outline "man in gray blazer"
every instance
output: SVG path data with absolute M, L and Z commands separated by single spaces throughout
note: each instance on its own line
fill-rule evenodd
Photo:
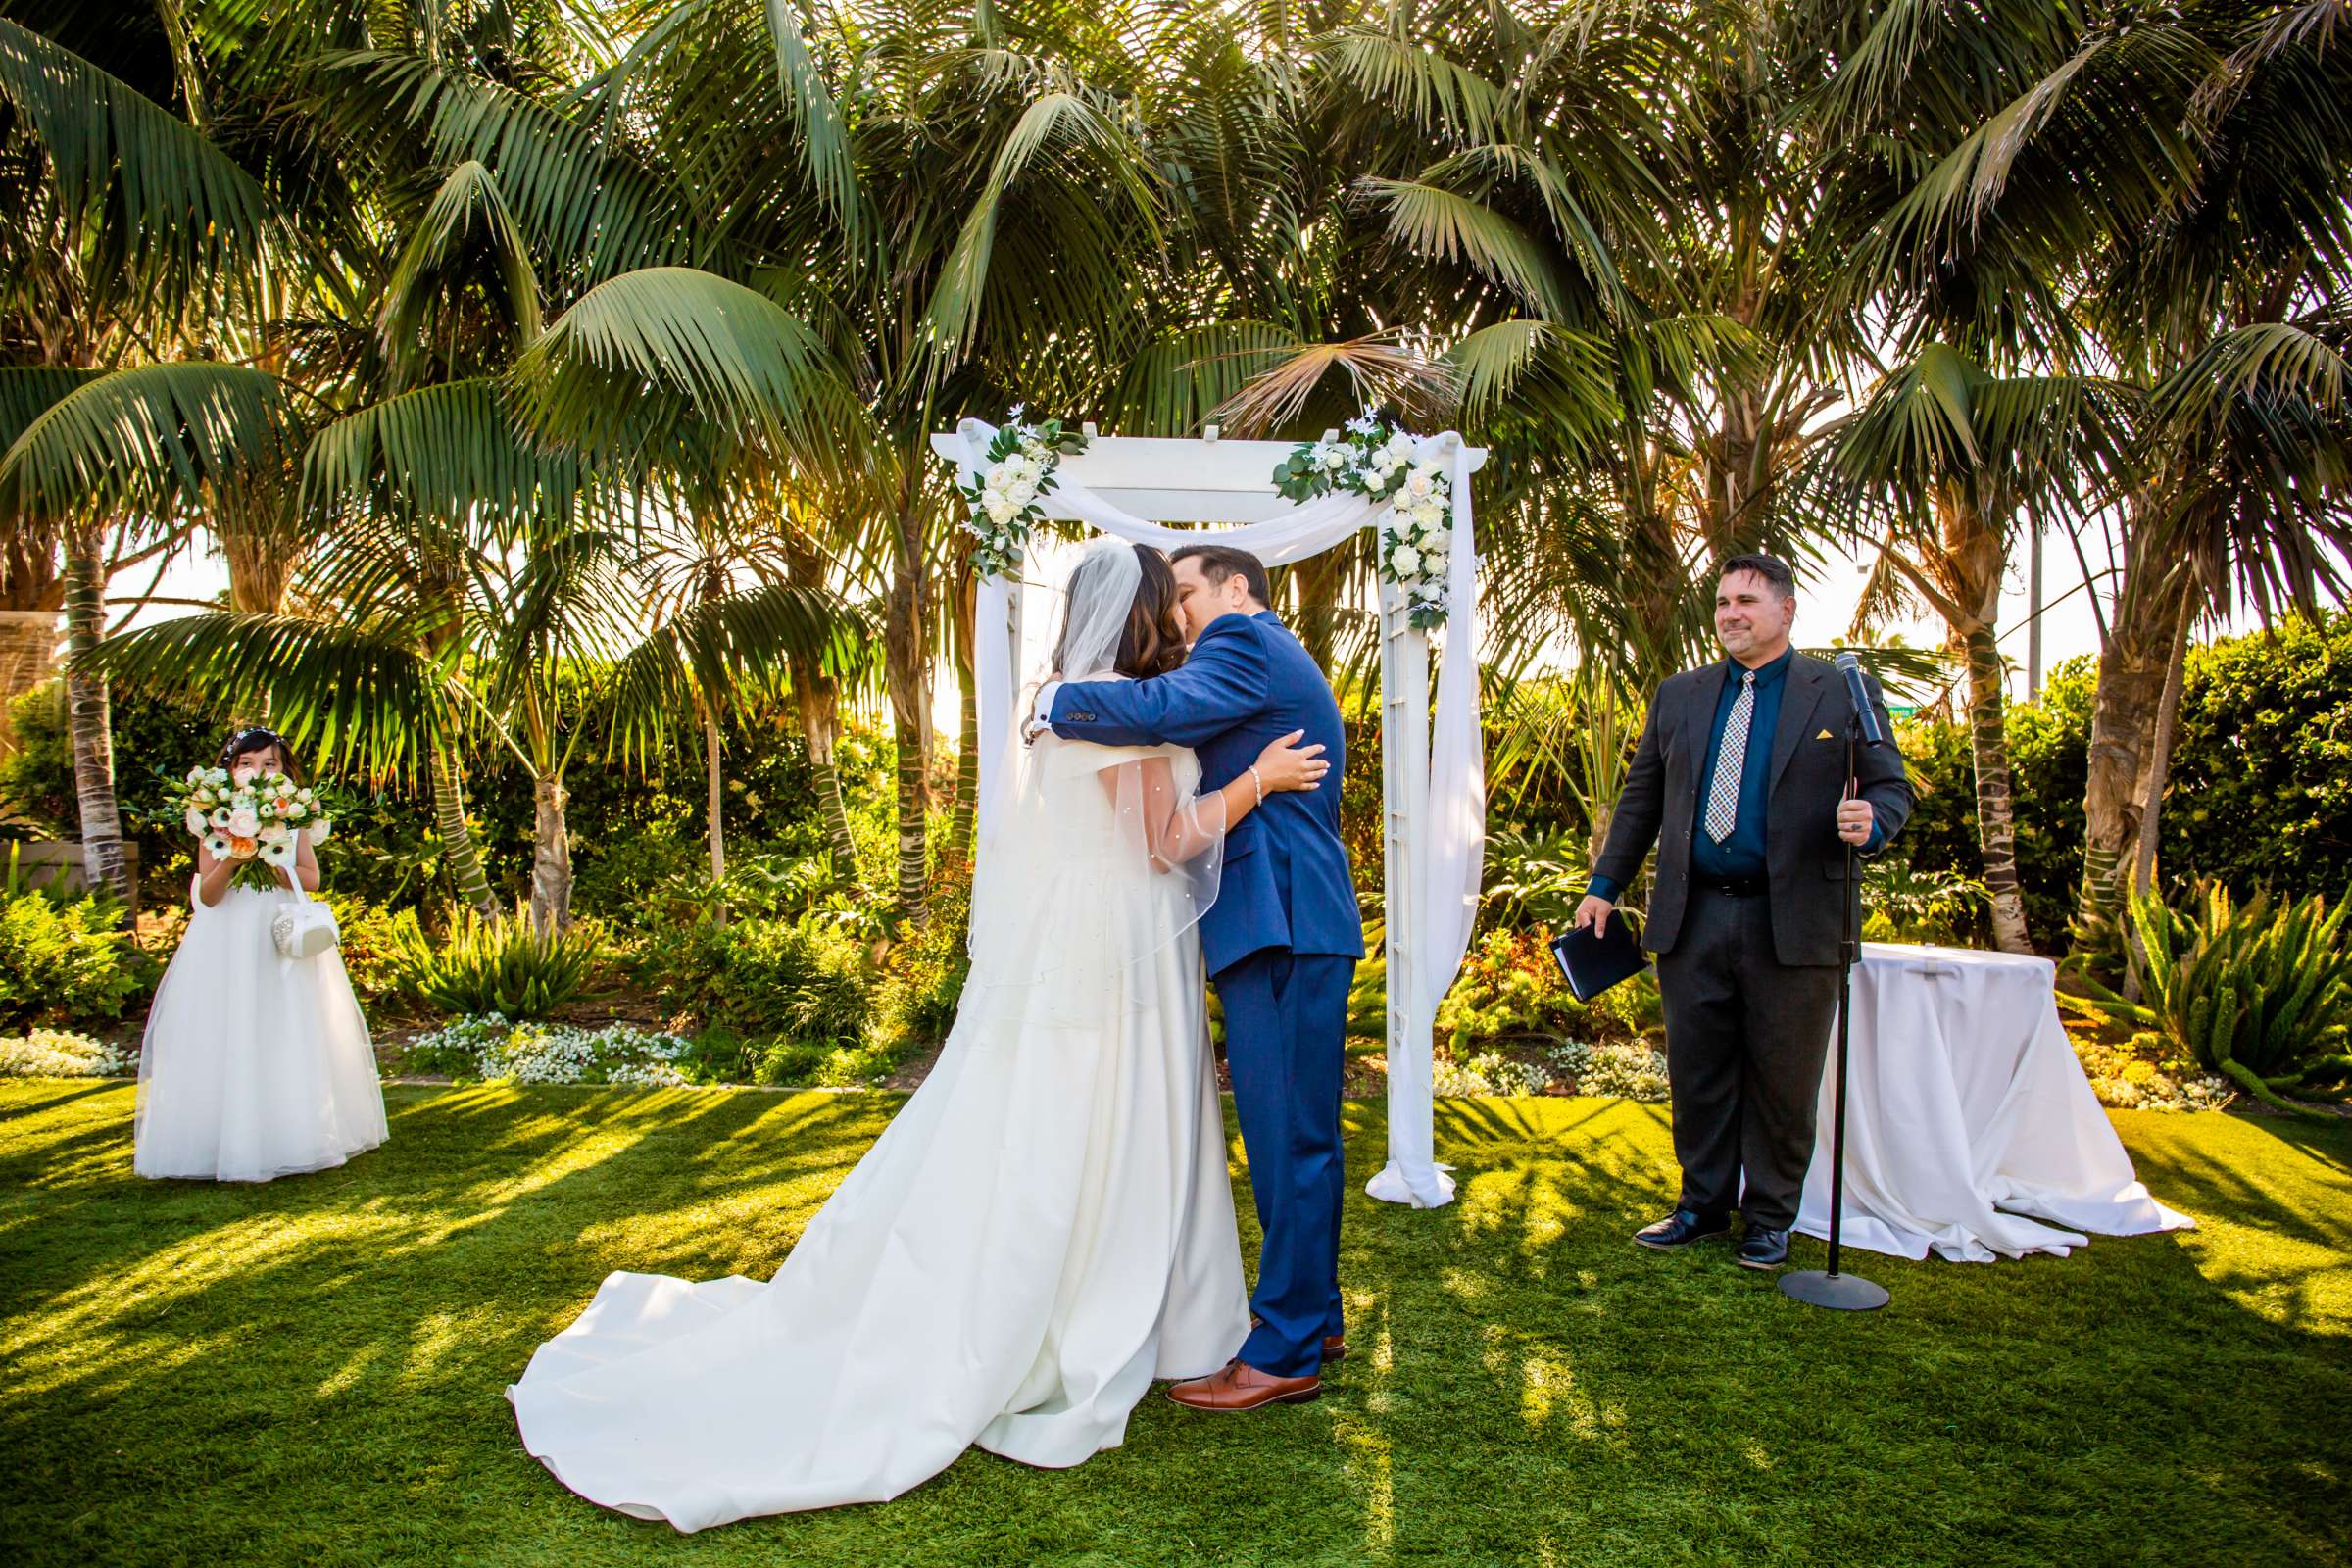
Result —
M 1814 1143 L 1818 1094 L 1838 998 L 1844 902 L 1860 896 L 1845 880 L 1845 845 L 1875 854 L 1903 826 L 1915 800 L 1895 746 L 1861 749 L 1855 799 L 1845 800 L 1850 697 L 1834 667 L 1790 647 L 1795 585 L 1786 563 L 1752 554 L 1725 561 L 1716 594 L 1715 626 L 1727 660 L 1669 679 L 1660 686 L 1575 925 L 1600 929 L 1654 843 L 1659 853 L 1642 943 L 1655 954 L 1665 1016 L 1674 1142 L 1683 1180 L 1676 1212 L 1636 1234 L 1637 1243 L 1665 1250 L 1728 1233 L 1731 1210 L 1743 1211 L 1738 1262 L 1764 1270 L 1783 1264 Z M 1885 727 L 1891 728 L 1874 683 L 1871 699 Z

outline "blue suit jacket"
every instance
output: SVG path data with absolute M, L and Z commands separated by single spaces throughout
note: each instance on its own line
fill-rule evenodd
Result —
M 1321 743 L 1332 768 L 1319 790 L 1272 794 L 1228 834 L 1218 897 L 1200 923 L 1206 968 L 1212 975 L 1266 948 L 1361 958 L 1362 929 L 1349 864 L 1338 828 L 1345 760 L 1344 733 L 1338 706 L 1319 666 L 1277 617 L 1268 612 L 1221 615 L 1203 631 L 1184 664 L 1168 674 L 1139 681 L 1073 683 L 1059 688 L 1048 719 L 1059 737 L 1107 745 L 1183 745 L 1199 753 L 1203 790 L 1220 788 L 1246 772 L 1267 744 L 1294 730 L 1304 730 L 1304 744 Z

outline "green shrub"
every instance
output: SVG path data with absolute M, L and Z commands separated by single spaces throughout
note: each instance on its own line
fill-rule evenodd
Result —
M 2319 618 L 2285 617 L 2272 631 L 2220 641 L 2192 650 L 2186 662 L 2169 794 L 2161 823 L 2160 871 L 2177 894 L 2198 879 L 2224 882 L 2241 896 L 2263 886 L 2300 893 L 2352 887 L 2352 613 L 2338 611 Z
M 2237 905 L 2225 887 L 2208 883 L 2197 888 L 2186 913 L 2170 908 L 2153 894 L 2133 897 L 2130 915 L 2145 952 L 2142 1004 L 2133 1004 L 2084 977 L 2085 996 L 2061 998 L 2076 1010 L 2150 1030 L 2261 1100 L 2291 1109 L 2280 1094 L 2352 1078 L 2352 956 L 2341 939 L 2352 900 L 2339 901 L 2331 911 L 2320 896 L 2274 904 L 2266 892 Z
M 1982 927 L 1989 894 L 1980 881 L 1949 869 L 1923 869 L 1908 859 L 1888 855 L 1864 863 L 1864 941 L 1967 945 Z
M 1551 930 L 1541 926 L 1526 930 L 1494 929 L 1474 943 L 1455 984 L 1438 1009 L 1437 1030 L 1457 1061 L 1469 1061 L 1482 1044 L 1502 1041 L 1596 1042 L 1641 1036 L 1660 1025 L 1660 1009 L 1654 981 L 1644 975 L 1612 988 L 1590 1004 L 1577 1002 L 1549 950 Z
M 158 967 L 136 948 L 132 933 L 121 926 L 122 905 L 105 894 L 70 899 L 34 890 L 0 896 L 0 1026 L 88 1023 L 120 1018 L 127 1005 L 153 983 Z
M 968 860 L 956 856 L 943 860 L 933 881 L 929 922 L 890 951 L 874 1004 L 882 1038 L 901 1045 L 943 1041 L 953 1027 L 969 964 L 967 950 L 972 874 Z
M 1507 823 L 1491 826 L 1486 840 L 1481 920 L 1493 926 L 1544 925 L 1559 930 L 1569 923 L 1591 878 L 1582 829 L 1564 829 L 1547 835 L 1525 831 Z
M 583 919 L 563 932 L 538 932 L 520 909 L 511 918 L 485 919 L 469 910 L 451 910 L 446 938 L 437 946 L 425 936 L 413 911 L 400 911 L 385 928 L 388 968 L 402 987 L 442 1010 L 462 1014 L 498 1014 L 514 1018 L 541 1018 L 579 995 L 605 944 L 601 926 Z
M 750 919 L 699 925 L 680 937 L 652 944 L 641 973 L 672 1010 L 752 1041 L 780 1036 L 829 1049 L 862 1042 L 871 1015 L 875 974 L 863 945 L 821 915 L 804 914 L 788 919 Z
M 364 997 L 375 998 L 395 995 L 401 984 L 402 937 L 398 929 L 400 913 L 356 894 L 330 888 L 319 896 L 333 910 L 341 936 L 340 956 L 353 986 Z

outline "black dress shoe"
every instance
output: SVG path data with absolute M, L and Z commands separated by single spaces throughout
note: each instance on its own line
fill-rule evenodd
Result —
M 1736 1260 L 1740 1266 L 1761 1270 L 1776 1269 L 1788 1259 L 1789 1230 L 1747 1227 L 1736 1250 Z
M 1678 1209 L 1671 1215 L 1635 1233 L 1633 1238 L 1639 1245 L 1655 1250 L 1670 1250 L 1700 1241 L 1729 1235 L 1728 1216 L 1705 1216 L 1688 1209 Z

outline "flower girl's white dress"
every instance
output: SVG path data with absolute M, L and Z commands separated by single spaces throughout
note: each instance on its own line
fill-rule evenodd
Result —
M 206 906 L 192 882 L 190 921 L 151 1005 L 142 1048 L 133 1166 L 140 1176 L 253 1181 L 331 1167 L 385 1141 L 387 1126 L 369 1032 L 337 952 L 298 960 L 280 956 L 270 930 L 274 913 L 296 895 L 232 886 L 217 906 Z

